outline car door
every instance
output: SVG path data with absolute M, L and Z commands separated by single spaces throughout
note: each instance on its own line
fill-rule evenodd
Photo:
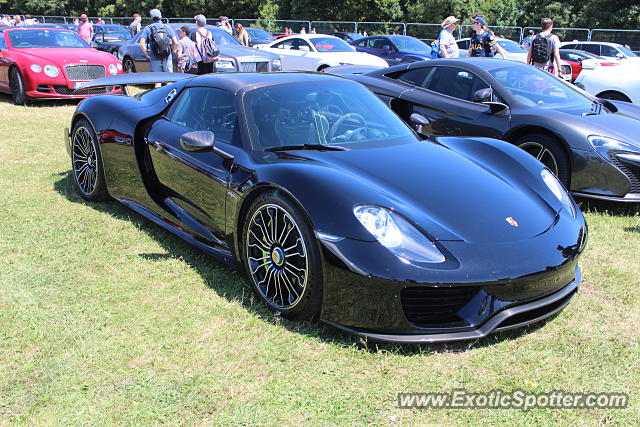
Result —
M 231 161 L 211 151 L 203 152 L 191 152 L 182 147 L 180 141 L 181 136 L 191 131 L 212 131 L 215 136 L 215 146 L 226 152 L 238 152 L 240 140 L 233 95 L 223 90 L 209 87 L 192 87 L 184 90 L 172 105 L 166 114 L 158 119 L 151 125 L 146 138 L 153 170 L 160 185 L 159 193 L 165 198 L 160 204 L 172 215 L 181 220 L 182 226 L 206 241 L 209 245 L 224 247 L 226 193 L 230 177 Z
M 428 132 L 438 135 L 451 136 L 480 136 L 500 138 L 507 132 L 510 126 L 510 118 L 507 111 L 492 114 L 487 105 L 473 101 L 474 93 L 479 90 L 489 88 L 489 84 L 475 74 L 462 68 L 447 66 L 431 66 L 410 70 L 399 76 L 399 79 L 412 85 L 414 89 L 401 94 L 401 99 L 410 103 L 411 107 L 410 113 L 419 113 L 430 121 Z
M 3 32 L 0 32 L 0 88 L 5 90 L 9 90 L 9 79 L 8 72 L 11 61 L 9 57 L 9 51 L 4 37 L 5 37 Z
M 267 50 L 280 56 L 283 70 L 310 70 L 314 71 L 317 69 L 316 64 L 319 59 L 310 57 L 311 48 L 304 38 L 292 37 L 277 43 Z

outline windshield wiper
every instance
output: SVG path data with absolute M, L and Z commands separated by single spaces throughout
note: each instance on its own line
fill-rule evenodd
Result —
M 268 151 L 272 152 L 276 151 L 297 150 L 306 150 L 329 151 L 347 151 L 350 149 L 340 146 L 333 145 L 313 144 L 304 144 L 300 145 L 291 145 L 271 147 L 268 148 L 264 151 Z

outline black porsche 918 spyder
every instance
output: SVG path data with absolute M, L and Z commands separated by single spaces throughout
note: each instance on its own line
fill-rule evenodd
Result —
M 384 101 L 406 121 L 410 123 L 411 114 L 418 113 L 426 117 L 430 123 L 427 131 L 435 135 L 483 136 L 501 139 L 517 145 L 534 156 L 554 172 L 573 194 L 584 197 L 626 202 L 640 202 L 640 107 L 629 103 L 595 98 L 574 86 L 526 64 L 490 58 L 470 58 L 423 61 L 381 69 L 343 66 L 326 69 L 325 72 L 343 75 L 364 84 Z
M 511 144 L 488 138 L 429 137 L 415 132 L 362 85 L 344 78 L 318 73 L 240 73 L 197 76 L 162 72 L 99 78 L 84 88 L 155 82 L 174 83 L 134 96 L 94 96 L 78 104 L 65 138 L 79 195 L 93 201 L 114 198 L 167 230 L 246 273 L 254 290 L 270 309 L 294 319 L 318 318 L 332 325 L 374 340 L 397 342 L 429 342 L 471 339 L 544 319 L 561 310 L 579 289 L 580 273 L 577 262 L 586 242 L 587 226 L 579 209 L 557 178 L 543 164 Z M 424 118 L 415 115 L 414 121 L 425 124 Z

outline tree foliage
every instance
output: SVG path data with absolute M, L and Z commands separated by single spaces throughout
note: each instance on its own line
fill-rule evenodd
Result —
M 448 15 L 455 15 L 468 24 L 473 13 L 483 13 L 490 25 L 538 26 L 542 17 L 552 17 L 557 27 L 568 27 L 640 29 L 640 5 L 637 0 L 571 0 L 543 2 L 536 0 L 343 0 L 339 2 L 332 0 L 183 0 L 179 2 L 167 0 L 0 0 L 0 12 L 40 15 L 57 15 L 76 16 L 84 12 L 92 16 L 104 16 L 125 17 L 137 12 L 145 16 L 150 9 L 157 7 L 168 17 L 192 17 L 199 12 L 213 18 L 222 15 L 237 18 L 287 19 L 345 21 L 394 21 L 424 23 L 441 23 Z

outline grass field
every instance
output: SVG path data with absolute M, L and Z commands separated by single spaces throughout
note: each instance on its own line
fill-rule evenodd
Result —
M 565 310 L 543 325 L 466 344 L 421 346 L 375 345 L 316 323 L 292 322 L 273 316 L 255 299 L 238 274 L 115 202 L 99 204 L 83 202 L 74 192 L 62 135 L 75 107 L 71 104 L 45 104 L 32 107 L 14 107 L 7 97 L 0 97 L 0 408 L 0 424 L 264 424 L 269 425 L 398 424 L 617 425 L 640 425 L 640 218 L 638 208 L 593 203 L 583 207 L 590 226 L 590 241 L 581 261 L 583 276 L 582 290 Z M 615 410 L 492 410 L 398 409 L 398 392 L 448 392 L 458 387 L 484 393 L 494 389 L 545 392 L 555 390 L 630 393 L 630 406 Z

